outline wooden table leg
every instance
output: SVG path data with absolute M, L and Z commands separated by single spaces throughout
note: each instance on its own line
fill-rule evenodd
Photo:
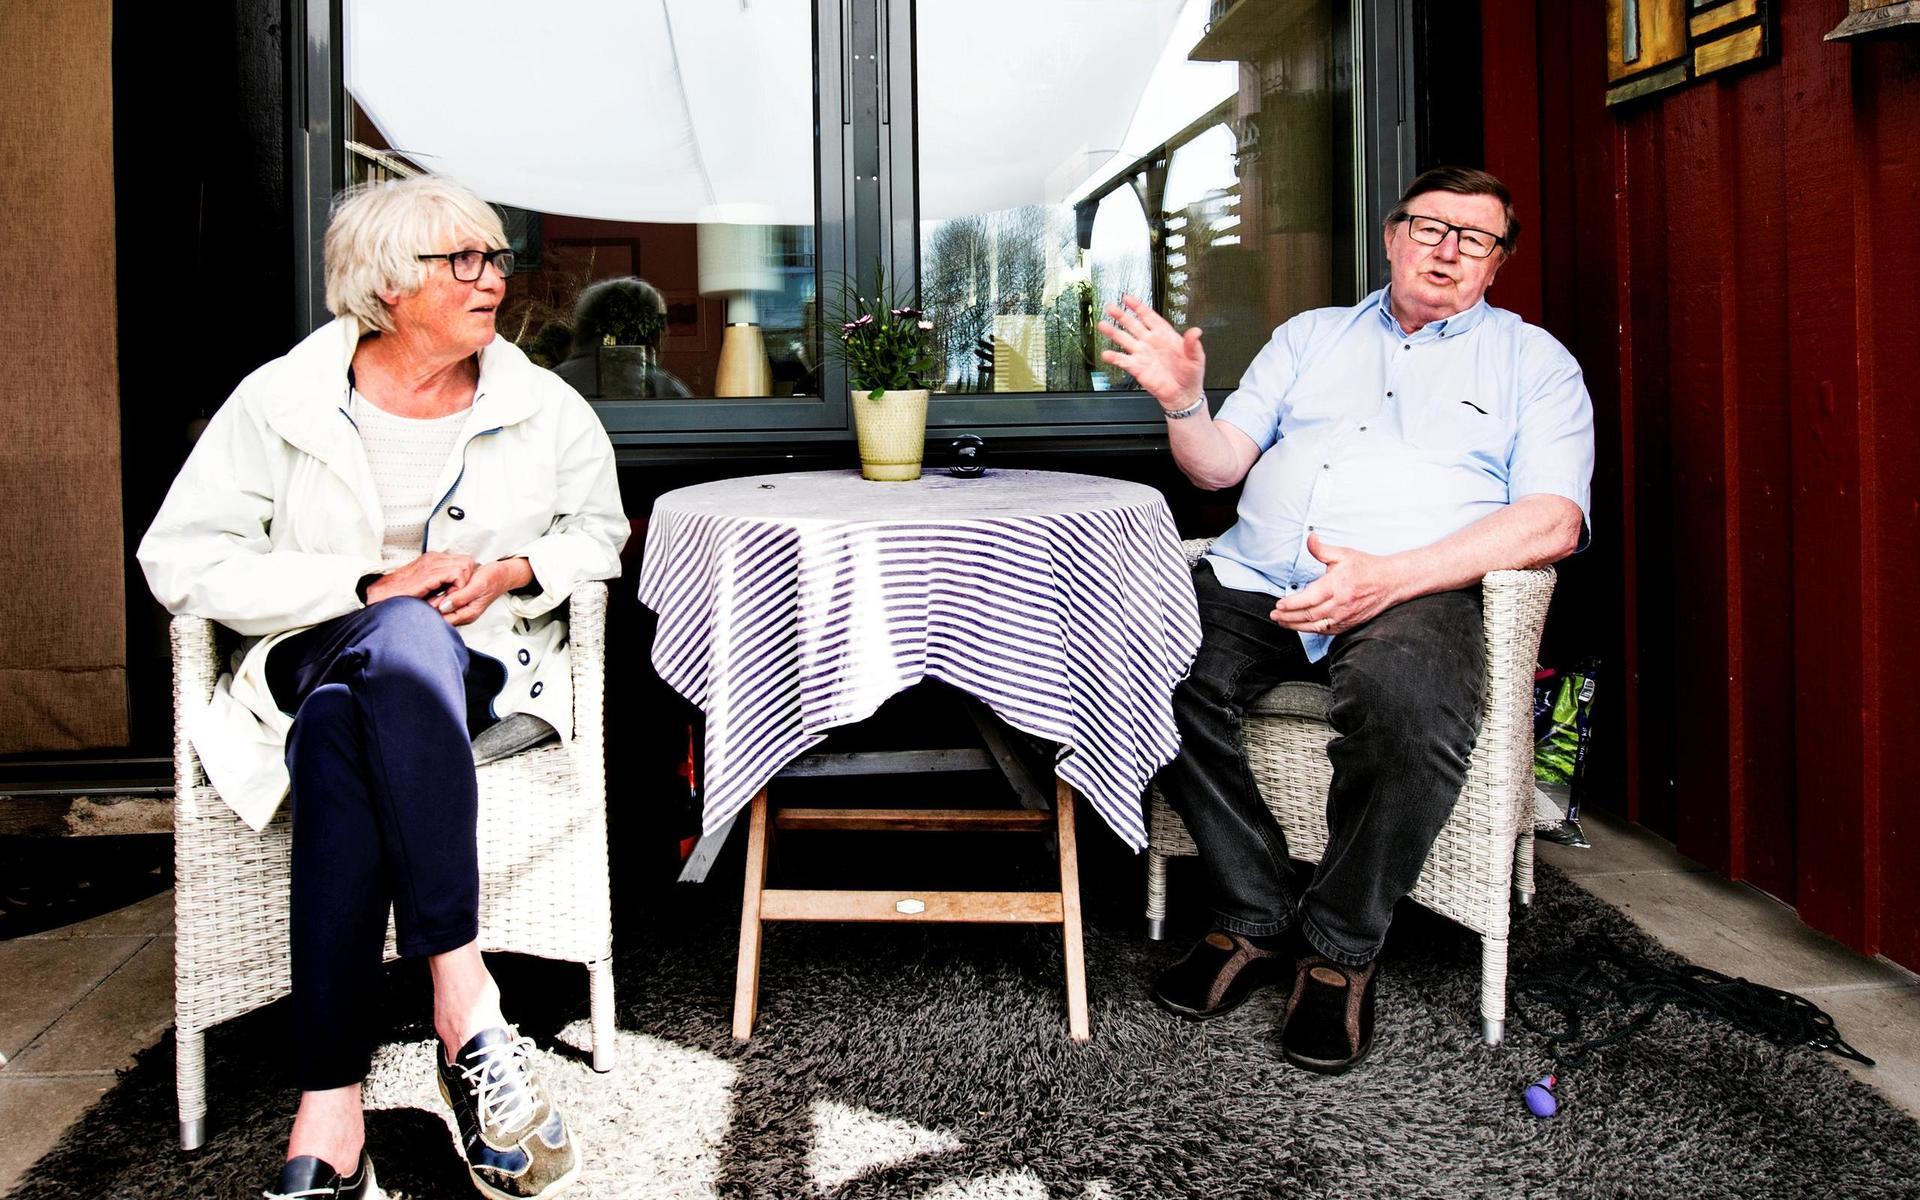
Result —
M 756 1020 L 758 984 L 762 930 L 762 898 L 767 870 L 768 808 L 766 790 L 762 788 L 751 802 L 737 966 L 732 1036 L 738 1041 L 749 1041 Z
M 1055 802 L 1059 849 L 1060 891 L 1062 906 L 1062 930 L 1070 1036 L 1074 1041 L 1084 1043 L 1091 1039 L 1086 986 L 1075 826 L 1075 796 L 1069 783 L 1057 780 Z

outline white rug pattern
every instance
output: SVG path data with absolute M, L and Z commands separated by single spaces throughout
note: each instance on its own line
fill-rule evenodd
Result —
M 578 1059 L 537 1051 L 539 1074 L 567 1116 L 584 1161 L 579 1183 L 566 1193 L 567 1200 L 715 1200 L 721 1151 L 731 1119 L 737 1067 L 709 1054 L 638 1033 L 615 1031 L 613 1071 L 597 1075 L 586 1061 L 591 1039 L 585 1020 L 563 1028 L 557 1039 L 583 1053 Z M 814 1194 L 825 1198 L 858 1176 L 918 1157 L 960 1150 L 963 1144 L 951 1134 L 823 1098 L 811 1106 L 812 1144 L 805 1163 Z M 363 1089 L 363 1104 L 369 1111 L 417 1109 L 440 1117 L 458 1153 L 457 1131 L 434 1083 L 434 1039 L 384 1045 L 376 1055 Z M 1055 1200 L 1043 1180 L 1028 1170 L 949 1180 L 914 1200 Z M 1093 1180 L 1071 1200 L 1118 1200 L 1107 1180 Z M 425 1200 L 389 1190 L 390 1200 Z

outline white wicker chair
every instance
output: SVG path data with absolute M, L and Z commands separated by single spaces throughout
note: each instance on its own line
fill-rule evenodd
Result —
M 1528 905 L 1534 893 L 1532 693 L 1537 653 L 1556 574 L 1547 569 L 1492 572 L 1483 581 L 1486 657 L 1489 680 L 1481 726 L 1459 802 L 1437 839 L 1411 895 L 1416 902 L 1478 933 L 1482 939 L 1481 1032 L 1490 1046 L 1504 1038 L 1510 895 Z M 1317 684 L 1286 684 L 1254 700 L 1242 726 L 1247 752 L 1266 804 L 1285 831 L 1292 856 L 1317 862 L 1327 840 L 1326 802 L 1332 771 L 1324 749 L 1334 733 L 1323 717 L 1330 693 Z M 1164 936 L 1167 858 L 1198 853 L 1188 831 L 1156 786 L 1150 801 L 1146 916 L 1150 938 Z M 1212 539 L 1184 542 L 1189 561 L 1197 561 Z
M 614 1008 L 603 728 L 606 585 L 592 582 L 576 588 L 569 602 L 575 736 L 571 749 L 555 740 L 478 768 L 482 948 L 583 963 L 588 968 L 594 1068 L 611 1068 Z M 177 1092 L 181 1147 L 191 1150 L 203 1143 L 206 1113 L 204 1039 L 208 1028 L 271 1002 L 289 992 L 288 925 L 291 826 L 285 809 L 258 835 L 247 828 L 210 786 L 184 730 L 186 717 L 206 704 L 221 669 L 211 621 L 177 616 L 171 626 L 175 709 L 176 969 Z M 386 956 L 395 956 L 390 922 Z

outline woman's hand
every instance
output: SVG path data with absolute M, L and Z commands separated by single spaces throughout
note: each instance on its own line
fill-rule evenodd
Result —
M 469 579 L 463 585 L 432 601 L 450 624 L 457 626 L 467 624 L 478 618 L 501 594 L 525 586 L 533 581 L 533 573 L 527 558 L 518 557 L 498 561 L 474 568 Z
M 369 606 L 384 599 L 405 596 L 425 599 L 436 593 L 454 590 L 465 586 L 475 571 L 475 562 L 470 556 L 456 553 L 428 552 L 373 582 L 366 590 L 366 599 Z

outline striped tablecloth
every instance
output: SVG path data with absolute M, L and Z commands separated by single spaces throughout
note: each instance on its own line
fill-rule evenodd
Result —
M 869 717 L 889 697 L 930 675 L 979 698 L 1009 725 L 1060 745 L 1055 770 L 1136 850 L 1147 842 L 1140 796 L 1152 776 L 1179 748 L 1169 697 L 1199 647 L 1199 626 L 1190 575 L 1164 499 L 1150 487 L 1092 476 L 1023 470 L 993 470 L 973 480 L 932 473 L 913 483 L 873 483 L 850 471 L 794 473 L 733 479 L 676 490 L 658 499 L 649 523 L 638 598 L 660 616 L 651 659 L 663 680 L 706 713 L 704 829 L 718 831 L 787 763 L 821 741 L 829 730 Z

